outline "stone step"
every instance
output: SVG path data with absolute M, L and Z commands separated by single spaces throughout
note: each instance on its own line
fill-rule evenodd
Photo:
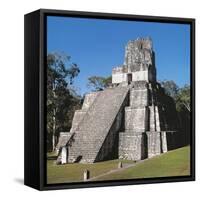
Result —
M 89 160 L 94 161 L 99 151 L 103 144 L 105 139 L 108 134 L 111 127 L 127 95 L 128 95 L 129 87 L 116 87 L 118 88 L 107 89 L 99 93 L 98 97 L 94 101 L 90 108 L 88 110 L 83 119 L 78 126 L 74 137 L 74 141 L 70 149 L 71 153 L 70 156 L 76 158 L 82 156 L 82 160 Z

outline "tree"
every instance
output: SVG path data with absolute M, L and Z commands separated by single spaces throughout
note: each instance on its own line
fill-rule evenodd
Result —
M 189 113 L 190 111 L 190 86 L 188 85 L 183 86 L 185 87 L 179 88 L 174 81 L 170 80 L 171 81 L 162 81 L 161 84 L 164 89 L 165 89 L 165 93 L 173 98 L 176 104 L 177 111 L 181 111 L 181 109 L 186 109 Z
M 112 84 L 112 77 L 110 76 L 106 77 L 96 76 L 92 76 L 88 78 L 88 85 L 87 85 L 90 89 L 91 87 L 93 91 L 99 91 L 104 89 L 108 87 Z
M 71 90 L 70 92 L 70 87 L 73 83 L 74 78 L 79 74 L 80 70 L 76 64 L 70 62 L 70 57 L 63 53 L 54 53 L 49 53 L 47 56 L 47 129 L 49 138 L 52 138 L 52 150 L 54 152 L 57 140 L 57 136 L 60 130 L 66 127 L 65 118 L 70 114 L 68 113 L 74 105 L 78 104 L 79 100 L 78 96 L 72 95 Z
M 165 93 L 173 98 L 175 102 L 176 106 L 177 114 L 179 122 L 179 130 L 181 134 L 180 134 L 179 138 L 181 145 L 186 145 L 190 144 L 190 134 L 189 134 L 191 129 L 190 118 L 190 109 L 191 111 L 190 104 L 190 87 L 189 85 L 185 85 L 184 87 L 179 88 L 174 81 L 165 81 L 161 83 L 165 90 Z
M 189 85 L 185 85 L 182 89 L 181 87 L 180 89 L 177 96 L 176 101 L 177 105 L 177 109 L 179 110 L 183 107 L 189 112 L 191 111 L 190 100 L 190 87 Z
M 170 96 L 175 99 L 176 99 L 177 95 L 179 91 L 179 87 L 177 85 L 173 80 L 168 80 L 170 81 L 162 81 L 161 84 L 164 89 L 165 89 L 165 93 L 169 96 Z

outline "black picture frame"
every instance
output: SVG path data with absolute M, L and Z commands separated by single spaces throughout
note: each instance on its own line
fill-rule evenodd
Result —
M 40 190 L 67 189 L 76 188 L 101 187 L 102 186 L 112 186 L 154 183 L 190 181 L 195 181 L 195 19 L 187 18 L 162 17 L 154 16 L 133 15 L 125 14 L 104 13 L 88 12 L 55 10 L 41 9 L 25 15 L 24 20 L 24 36 L 25 34 L 24 43 L 24 90 L 25 111 L 24 115 L 24 184 L 33 188 Z M 190 60 L 191 100 L 191 139 L 190 137 L 191 145 L 191 160 L 190 167 L 191 171 L 190 176 L 171 177 L 153 178 L 113 181 L 91 182 L 85 182 L 54 184 L 48 185 L 46 182 L 46 137 L 45 133 L 46 123 L 46 109 L 45 105 L 46 99 L 46 69 L 47 37 L 47 16 L 60 16 L 99 19 L 128 20 L 151 22 L 173 23 L 184 24 L 190 24 L 190 49 L 191 53 Z

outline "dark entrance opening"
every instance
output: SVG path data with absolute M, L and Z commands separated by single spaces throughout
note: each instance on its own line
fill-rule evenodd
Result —
M 127 75 L 128 83 L 131 83 L 132 81 L 132 73 L 128 74 Z

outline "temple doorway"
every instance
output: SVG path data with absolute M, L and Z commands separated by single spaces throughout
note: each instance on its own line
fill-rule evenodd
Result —
M 128 84 L 129 83 L 133 82 L 132 81 L 132 73 L 128 74 L 127 75 Z

